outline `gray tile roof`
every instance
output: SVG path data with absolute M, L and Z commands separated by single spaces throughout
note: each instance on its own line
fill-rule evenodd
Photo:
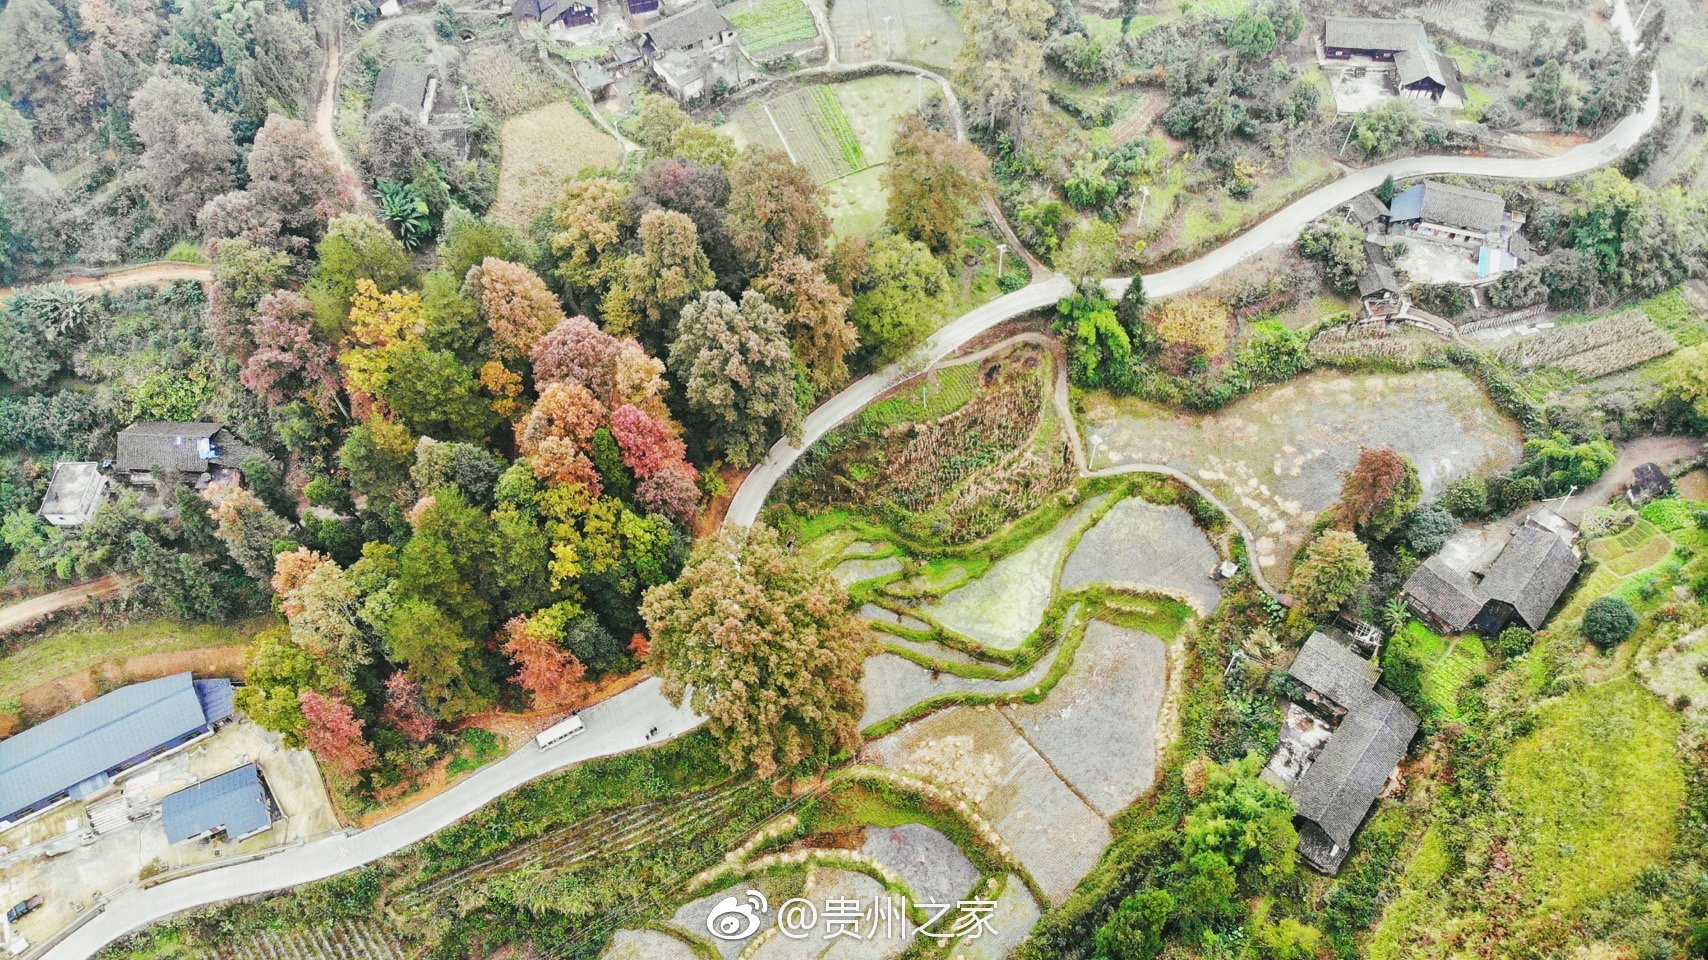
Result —
M 146 422 L 132 425 L 119 433 L 115 468 L 122 472 L 151 470 L 158 467 L 181 473 L 206 473 L 215 466 L 236 467 L 251 456 L 266 457 L 265 451 L 244 443 L 221 424 L 204 422 Z
M 1451 632 L 1465 630 L 1491 600 L 1509 604 L 1530 629 L 1539 629 L 1579 569 L 1580 559 L 1568 540 L 1549 527 L 1548 517 L 1534 516 L 1518 528 L 1480 580 L 1449 565 L 1439 554 L 1428 559 L 1405 581 L 1404 592 L 1418 605 L 1432 612 Z
M 661 51 L 685 48 L 716 37 L 724 32 L 734 30 L 733 24 L 712 3 L 703 3 L 653 24 L 644 31 L 655 50 Z
M 431 75 L 428 69 L 421 64 L 405 62 L 393 62 L 384 68 L 376 80 L 368 112 L 372 116 L 387 108 L 398 107 L 413 116 L 418 116 L 422 110 Z
M 249 763 L 167 796 L 162 803 L 162 820 L 169 842 L 176 843 L 212 832 L 223 832 L 229 839 L 238 839 L 266 829 L 274 820 L 258 765 Z
M 204 681 L 201 689 L 188 672 L 122 687 L 38 725 L 0 741 L 0 818 L 8 818 L 54 797 L 91 778 L 121 767 L 212 724 L 205 701 L 215 703 L 230 696 L 229 680 Z
M 1479 593 L 1487 600 L 1499 600 L 1510 604 L 1531 629 L 1540 629 L 1552 608 L 1578 571 L 1579 558 L 1570 545 L 1553 533 L 1539 527 L 1527 525 L 1519 528 L 1479 585 Z
M 115 466 L 122 471 L 147 470 L 160 467 L 182 472 L 206 472 L 209 460 L 201 456 L 199 441 L 212 442 L 214 435 L 222 429 L 222 424 L 206 422 L 142 422 L 127 427 L 118 434 Z
M 1288 672 L 1303 684 L 1349 711 L 1363 704 L 1373 696 L 1373 689 L 1379 677 L 1379 669 L 1374 663 L 1359 656 L 1343 643 L 1319 630 L 1311 634 L 1297 655 Z
M 1336 845 L 1345 849 L 1396 767 L 1404 757 L 1411 739 L 1419 727 L 1419 718 L 1384 688 L 1376 687 L 1372 697 L 1346 715 L 1314 761 L 1295 785 L 1293 799 L 1298 815 L 1316 824 Z
M 1329 17 L 1325 19 L 1324 47 L 1395 52 L 1430 46 L 1424 26 L 1416 21 L 1392 19 L 1337 17 Z
M 1389 215 L 1389 209 L 1375 196 L 1369 192 L 1360 194 L 1347 204 L 1347 208 L 1359 225 L 1368 226 Z
M 1484 602 L 1471 578 L 1462 572 L 1452 568 L 1439 554 L 1426 559 L 1407 580 L 1403 588 L 1405 595 L 1440 619 L 1452 633 L 1464 630 L 1482 609 Z
M 1365 246 L 1367 264 L 1365 269 L 1358 278 L 1358 291 L 1361 297 L 1372 297 L 1386 292 L 1401 293 L 1405 288 L 1399 279 L 1386 248 L 1381 245 L 1366 241 Z
M 1504 199 L 1490 192 L 1431 181 L 1426 181 L 1396 195 L 1391 205 L 1392 219 L 1396 221 L 1422 220 L 1447 226 L 1489 234 L 1497 233 L 1504 219 Z

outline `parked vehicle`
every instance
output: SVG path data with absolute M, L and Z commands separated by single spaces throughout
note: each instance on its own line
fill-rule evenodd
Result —
M 6 917 L 9 922 L 13 922 L 41 907 L 44 899 L 38 894 L 16 904 L 7 911 Z
M 567 719 L 546 729 L 536 736 L 536 742 L 541 749 L 547 749 L 585 730 L 585 725 L 578 715 L 573 715 Z

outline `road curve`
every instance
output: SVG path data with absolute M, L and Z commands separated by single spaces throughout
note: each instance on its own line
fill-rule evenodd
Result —
M 115 940 L 175 914 L 232 899 L 270 892 L 322 879 L 390 855 L 449 826 L 512 789 L 579 762 L 646 747 L 693 730 L 701 720 L 686 707 L 673 707 L 661 696 L 659 681 L 651 678 L 638 687 L 582 712 L 589 729 L 583 734 L 546 752 L 530 745 L 408 811 L 365 831 L 330 836 L 253 861 L 229 865 L 141 890 L 128 889 L 36 960 L 84 960 Z M 1441 157 L 1406 158 L 1363 170 L 1301 198 L 1234 240 L 1196 261 L 1146 278 L 1147 290 L 1155 297 L 1179 293 L 1223 274 L 1266 248 L 1291 241 L 1305 224 L 1386 178 L 1457 174 L 1518 179 L 1555 179 L 1583 173 L 1614 161 L 1633 146 L 1659 116 L 1658 77 L 1643 108 L 1597 140 L 1547 160 Z M 1048 307 L 1071 291 L 1070 282 L 1050 273 L 1023 288 L 970 311 L 939 330 L 906 359 L 855 382 L 809 414 L 796 440 L 781 440 L 746 478 L 730 507 L 726 523 L 752 524 L 773 487 L 806 448 L 890 389 L 916 376 L 997 324 Z M 1622 0 L 1617 0 L 1614 22 L 1634 47 L 1634 34 Z M 1129 281 L 1111 280 L 1104 286 L 1118 295 Z M 652 726 L 660 729 L 658 737 L 645 736 Z
M 1510 179 L 1549 180 L 1581 174 L 1612 163 L 1635 145 L 1659 117 L 1660 99 L 1657 75 L 1642 110 L 1625 118 L 1602 137 L 1549 159 L 1431 156 L 1403 158 L 1355 172 L 1295 201 L 1241 235 L 1198 260 L 1144 277 L 1147 294 L 1154 297 L 1170 296 L 1204 285 L 1267 249 L 1292 242 L 1307 224 L 1393 176 L 1396 180 L 1435 175 L 1464 175 Z M 726 523 L 753 524 L 772 489 L 806 448 L 890 389 L 916 375 L 992 327 L 1054 303 L 1071 290 L 1068 280 L 1052 273 L 1021 290 L 979 307 L 942 328 L 915 354 L 853 384 L 814 410 L 804 422 L 799 439 L 781 439 L 746 477 L 731 504 Z M 1104 281 L 1105 290 L 1118 298 L 1132 281 L 1124 278 Z

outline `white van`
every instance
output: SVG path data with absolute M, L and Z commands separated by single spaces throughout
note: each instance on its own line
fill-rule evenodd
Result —
M 537 735 L 536 742 L 541 749 L 547 749 L 584 731 L 585 725 L 579 715 L 572 716 L 548 728 Z

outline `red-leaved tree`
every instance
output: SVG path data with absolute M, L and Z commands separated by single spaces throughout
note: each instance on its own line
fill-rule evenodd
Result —
M 520 668 L 516 680 L 532 695 L 535 706 L 540 709 L 553 710 L 569 707 L 585 699 L 592 687 L 585 680 L 586 668 L 575 655 L 550 637 L 543 637 L 530 630 L 525 619 L 518 617 L 508 622 L 502 630 L 502 650 Z
M 330 348 L 315 338 L 313 306 L 299 293 L 280 290 L 261 298 L 250 326 L 250 335 L 255 348 L 244 365 L 241 375 L 243 385 L 263 396 L 272 405 L 278 405 L 297 395 L 307 399 L 323 412 L 328 412 L 337 395 L 338 380 Z
M 637 478 L 643 480 L 669 466 L 685 465 L 686 450 L 683 441 L 665 424 L 631 405 L 617 407 L 611 417 L 610 429 L 618 444 L 624 465 L 634 472 Z
M 350 706 L 334 694 L 320 694 L 310 689 L 299 692 L 299 704 L 306 722 L 304 738 L 310 750 L 323 761 L 345 776 L 354 777 L 375 764 L 377 758 L 374 748 L 363 739 L 364 722 L 356 717 Z
M 390 675 L 385 682 L 386 703 L 380 719 L 394 727 L 412 742 L 420 743 L 432 736 L 436 727 L 436 720 L 429 711 L 421 694 L 419 686 L 401 670 Z

